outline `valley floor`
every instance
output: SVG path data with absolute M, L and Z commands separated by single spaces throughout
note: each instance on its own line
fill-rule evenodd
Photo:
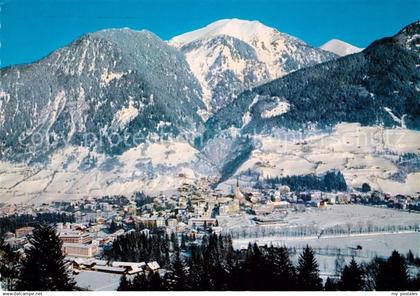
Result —
M 420 214 L 406 212 L 390 209 L 358 205 L 334 205 L 325 210 L 315 209 L 304 212 L 294 212 L 288 215 L 286 219 L 292 227 L 310 227 L 314 226 L 320 229 L 338 226 L 358 226 L 372 224 L 372 230 L 375 226 L 382 227 L 383 231 L 374 231 L 363 233 L 327 235 L 295 236 L 269 236 L 254 238 L 241 238 L 233 239 L 233 244 L 235 249 L 247 248 L 249 242 L 255 242 L 260 245 L 270 245 L 285 246 L 296 250 L 298 255 L 307 244 L 315 250 L 322 275 L 334 275 L 335 261 L 338 254 L 342 255 L 347 263 L 354 256 L 358 262 L 367 261 L 376 256 L 388 258 L 394 249 L 405 255 L 410 249 L 416 256 L 420 255 L 420 234 L 419 230 L 389 231 L 384 230 L 388 227 L 408 225 L 420 226 Z M 356 248 L 360 246 L 360 251 Z

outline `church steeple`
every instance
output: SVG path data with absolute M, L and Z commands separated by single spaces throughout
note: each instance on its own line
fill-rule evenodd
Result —
M 234 195 L 235 199 L 239 200 L 242 204 L 244 202 L 245 198 L 241 191 L 239 185 L 239 181 L 237 177 L 237 181 L 235 190 Z

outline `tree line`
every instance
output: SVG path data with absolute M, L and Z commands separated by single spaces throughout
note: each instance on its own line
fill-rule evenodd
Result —
M 406 262 L 419 262 L 413 254 L 407 254 L 407 259 L 396 251 L 387 259 L 375 258 L 369 262 L 360 264 L 353 259 L 341 268 L 337 277 L 329 277 L 324 284 L 320 276 L 319 266 L 312 248 L 307 246 L 302 250 L 296 263 L 294 263 L 286 247 L 260 246 L 256 244 L 249 244 L 246 250 L 234 250 L 230 236 L 212 234 L 202 238 L 200 243 L 190 241 L 184 242 L 184 248 L 178 246 L 171 249 L 169 258 L 161 257 L 161 261 L 165 267 L 158 272 L 139 273 L 132 278 L 122 275 L 118 290 L 123 291 L 231 291 L 291 291 L 295 290 L 310 291 L 332 290 L 347 291 L 375 290 L 386 291 L 420 290 L 420 275 L 410 277 Z M 37 226 L 29 240 L 30 246 L 25 249 L 24 256 L 12 250 L 4 241 L 0 241 L 0 271 L 2 288 L 12 291 L 66 291 L 79 289 L 69 271 L 68 264 L 61 249 L 62 243 L 53 227 L 44 224 Z M 138 252 L 152 252 L 147 250 L 137 249 Z
M 230 235 L 235 239 L 257 238 L 274 237 L 294 237 L 317 236 L 335 236 L 368 233 L 394 232 L 407 231 L 418 231 L 420 227 L 419 223 L 404 225 L 405 224 L 397 225 L 375 225 L 369 222 L 365 225 L 360 223 L 354 224 L 349 222 L 345 225 L 335 225 L 331 227 L 320 229 L 319 227 L 315 226 L 287 227 L 275 225 L 270 225 L 262 227 L 258 225 L 246 227 L 239 226 L 228 229 L 223 232 Z
M 110 260 L 140 262 L 156 261 L 161 265 L 165 265 L 166 262 L 169 262 L 170 252 L 177 250 L 179 244 L 177 238 L 174 234 L 170 236 L 162 233 L 155 229 L 151 233 L 144 231 L 132 231 L 124 235 L 118 236 L 114 241 L 111 248 L 104 252 L 105 257 Z
M 287 247 L 259 246 L 255 244 L 249 244 L 247 250 L 235 251 L 232 246 L 231 238 L 227 236 L 210 235 L 204 238 L 201 244 L 191 244 L 185 250 L 177 251 L 172 256 L 165 273 L 141 273 L 130 279 L 126 275 L 122 276 L 118 290 L 123 291 L 245 291 L 292 291 L 296 290 L 307 291 L 367 291 L 374 290 L 387 291 L 418 290 L 420 286 L 420 275 L 411 278 L 408 271 L 406 259 L 395 250 L 388 259 L 374 258 L 371 262 L 360 264 L 353 259 L 340 270 L 336 277 L 328 277 L 324 285 L 320 276 L 318 263 L 313 249 L 308 246 L 302 251 L 296 264 L 293 263 Z
M 343 175 L 340 171 L 328 171 L 325 175 L 321 176 L 317 176 L 313 174 L 298 176 L 275 177 L 269 178 L 271 177 L 265 178 L 263 182 L 274 188 L 279 185 L 286 185 L 293 191 L 302 191 L 317 190 L 325 192 L 338 191 L 347 191 L 347 185 Z
M 40 223 L 49 223 L 47 224 L 56 223 L 75 223 L 75 218 L 73 214 L 63 213 L 38 213 L 35 215 L 24 214 L 22 215 L 13 215 L 2 217 L 0 219 L 0 236 L 2 236 L 7 232 L 15 232 L 16 229 L 27 226 L 31 226 L 34 227 Z

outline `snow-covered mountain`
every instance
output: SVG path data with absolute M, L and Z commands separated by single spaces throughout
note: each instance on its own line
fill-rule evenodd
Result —
M 169 43 L 184 52 L 191 69 L 201 84 L 203 91 L 203 100 L 212 114 L 232 101 L 239 92 L 262 83 L 281 77 L 296 70 L 336 58 L 336 55 L 310 46 L 298 39 L 269 27 L 257 21 L 250 21 L 235 19 L 225 19 L 214 22 L 203 28 L 177 36 L 171 39 Z
M 353 186 L 360 186 L 363 182 L 376 183 L 378 189 L 390 192 L 397 188 L 402 192 L 404 186 L 412 193 L 418 191 L 414 181 L 419 178 L 420 108 L 419 94 L 420 88 L 419 59 L 420 22 L 408 26 L 394 36 L 381 39 L 374 42 L 362 52 L 296 71 L 286 76 L 246 91 L 237 96 L 235 101 L 220 110 L 206 122 L 206 131 L 200 142 L 203 147 L 202 151 L 215 151 L 214 147 L 225 147 L 227 135 L 231 135 L 229 141 L 233 143 L 236 138 L 250 138 L 253 146 L 250 151 L 244 148 L 229 168 L 227 173 L 222 172 L 222 177 L 230 173 L 234 180 L 241 172 L 245 175 L 254 175 L 266 177 L 283 177 L 289 175 L 320 173 L 332 168 L 340 169 L 346 177 L 346 181 Z M 403 158 L 411 158 L 407 163 L 403 163 Z M 359 153 L 364 153 L 363 158 L 355 155 Z M 365 148 L 364 139 L 370 144 Z M 222 151 L 223 155 L 228 155 L 227 151 Z
M 351 54 L 357 53 L 363 50 L 363 48 L 359 48 L 352 45 L 346 42 L 336 39 L 331 39 L 331 40 L 327 42 L 321 46 L 319 47 L 323 50 L 331 52 L 339 56 L 345 56 Z
M 0 157 L 18 160 L 40 160 L 48 157 L 52 152 L 69 144 L 89 146 L 91 150 L 113 154 L 119 154 L 139 143 L 154 139 L 175 137 L 181 134 L 186 136 L 199 132 L 202 122 L 198 113 L 204 106 L 201 100 L 201 87 L 191 72 L 182 54 L 152 33 L 145 31 L 135 31 L 127 29 L 114 29 L 101 31 L 85 35 L 63 48 L 57 50 L 45 58 L 32 64 L 14 66 L 0 69 Z M 38 142 L 33 143 L 35 134 Z M 84 138 L 89 134 L 89 139 Z
M 341 170 L 351 188 L 367 182 L 374 188 L 387 192 L 413 194 L 418 191 L 420 126 L 419 103 L 420 78 L 418 73 L 420 22 L 413 23 L 394 36 L 376 41 L 362 52 L 339 58 L 320 49 L 315 49 L 294 38 L 258 23 L 235 20 L 223 20 L 203 29 L 174 38 L 169 45 L 150 32 L 124 29 L 100 31 L 82 36 L 67 46 L 32 64 L 13 66 L 0 69 L 0 202 L 42 202 L 51 200 L 120 194 L 128 195 L 138 190 L 153 193 L 176 190 L 180 184 L 206 177 L 223 187 L 238 177 L 254 180 L 305 174 L 322 174 L 331 169 Z M 202 117 L 206 107 L 202 99 L 204 93 L 213 116 L 204 123 Z M 240 92 L 244 89 L 293 71 L 288 75 Z M 335 59 L 321 64 L 316 63 L 331 58 Z
M 24 202 L 30 199 L 36 202 L 109 194 L 130 194 L 135 191 L 156 192 L 176 189 L 187 178 L 196 179 L 205 176 L 217 176 L 218 172 L 209 163 L 191 144 L 193 138 L 202 132 L 203 126 L 199 111 L 205 108 L 201 100 L 201 87 L 190 70 L 183 54 L 150 32 L 125 29 L 111 29 L 88 34 L 32 64 L 8 67 L 0 69 L 0 202 Z
M 416 22 L 408 26 L 392 37 L 388 37 L 375 41 L 362 52 L 296 71 L 284 77 L 272 81 L 241 93 L 233 103 L 223 108 L 206 122 L 208 138 L 220 131 L 234 127 L 249 132 L 269 132 L 272 127 L 279 127 L 297 130 L 302 129 L 318 128 L 322 129 L 343 122 L 358 122 L 364 125 L 382 124 L 389 127 L 407 127 L 413 129 L 419 129 L 419 104 L 420 78 L 418 68 L 420 61 L 419 55 L 420 23 Z

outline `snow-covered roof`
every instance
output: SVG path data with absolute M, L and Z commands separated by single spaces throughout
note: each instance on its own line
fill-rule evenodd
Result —
M 146 266 L 146 263 L 144 262 L 127 262 L 115 261 L 110 264 L 114 267 L 129 267 L 134 268 L 138 267 L 140 268 Z
M 155 261 L 147 263 L 148 267 L 152 270 L 156 270 L 160 268 L 160 265 Z
M 119 267 L 105 266 L 101 266 L 99 265 L 94 267 L 95 270 L 109 272 L 123 273 L 127 270 L 125 268 Z

